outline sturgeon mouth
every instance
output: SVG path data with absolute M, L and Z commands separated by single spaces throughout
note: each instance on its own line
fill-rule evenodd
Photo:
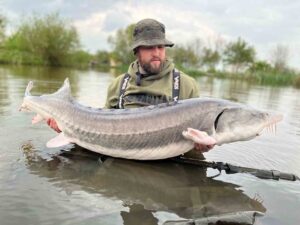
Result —
M 259 136 L 264 132 L 262 131 L 266 131 L 270 133 L 276 133 L 277 129 L 276 124 L 277 126 L 277 123 L 281 121 L 283 119 L 283 115 L 277 114 L 279 115 L 275 115 L 269 116 L 269 117 L 265 123 L 262 127 L 257 134 L 257 136 Z

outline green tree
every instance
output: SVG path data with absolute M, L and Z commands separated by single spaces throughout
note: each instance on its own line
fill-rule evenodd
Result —
M 173 59 L 174 63 L 180 67 L 186 67 L 184 68 L 191 67 L 195 67 L 198 65 L 199 59 L 196 54 L 191 47 L 177 46 L 172 47 L 174 48 L 168 49 L 168 55 Z
M 2 45 L 3 40 L 4 42 L 5 34 L 5 28 L 6 22 L 5 18 L 1 15 L 0 16 L 0 45 Z
M 132 47 L 131 46 L 133 42 L 133 33 L 135 25 L 136 24 L 132 24 L 123 29 L 119 29 L 114 36 L 109 36 L 108 41 L 112 48 L 112 52 L 111 56 L 116 63 L 119 64 L 127 65 L 136 59 L 135 58 L 135 57 L 130 47 Z
M 86 68 L 91 65 L 92 61 L 93 63 L 93 58 L 94 56 L 90 54 L 90 53 L 83 50 L 78 50 L 74 52 L 68 57 L 68 62 L 65 63 L 65 65 L 74 66 L 81 68 Z
M 269 62 L 263 61 L 257 61 L 252 64 L 251 65 L 248 70 L 250 70 L 248 71 L 252 73 L 259 72 L 268 72 L 272 71 L 273 68 L 272 68 L 271 64 L 267 63 Z
M 12 35 L 6 39 L 3 45 L 2 51 L 0 51 L 0 59 L 1 63 L 23 64 L 43 64 L 43 60 L 39 57 L 31 52 L 25 40 L 19 32 L 17 32 Z
M 95 55 L 95 61 L 98 65 L 103 66 L 110 66 L 110 56 L 111 54 L 109 52 L 105 51 L 97 51 L 97 53 Z
M 233 66 L 234 70 L 234 72 L 238 72 L 246 67 L 247 67 L 253 63 L 255 59 L 255 49 L 251 46 L 248 45 L 245 41 L 240 38 L 235 42 L 231 42 L 225 47 L 224 54 L 224 60 L 225 64 L 227 64 Z
M 10 50 L 14 50 L 19 52 L 21 57 L 25 55 L 30 55 L 38 60 L 35 61 L 47 65 L 56 66 L 60 66 L 65 64 L 69 59 L 70 55 L 76 51 L 79 47 L 79 38 L 76 30 L 73 26 L 69 25 L 66 21 L 60 18 L 59 14 L 55 13 L 56 14 L 50 14 L 43 17 L 33 16 L 23 22 L 17 30 L 15 34 L 12 35 L 8 41 L 7 46 Z
M 203 54 L 201 58 L 201 64 L 205 66 L 207 66 L 209 71 L 215 71 L 215 69 L 216 65 L 220 62 L 221 58 L 221 56 L 217 50 L 213 50 L 209 48 L 205 47 L 203 49 Z

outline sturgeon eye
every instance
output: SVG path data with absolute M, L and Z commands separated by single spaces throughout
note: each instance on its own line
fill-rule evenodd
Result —
M 214 122 L 214 127 L 216 131 L 218 124 L 220 116 L 223 114 L 226 109 L 225 109 L 219 113 Z

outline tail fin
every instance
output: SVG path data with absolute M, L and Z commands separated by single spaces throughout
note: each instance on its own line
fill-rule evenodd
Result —
M 26 88 L 25 93 L 25 98 L 27 96 L 31 96 L 30 92 L 33 87 L 33 81 L 29 81 L 29 82 Z

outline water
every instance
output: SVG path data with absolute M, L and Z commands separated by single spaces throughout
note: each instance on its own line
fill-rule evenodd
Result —
M 183 165 L 168 161 L 158 162 L 139 162 L 109 158 L 105 160 L 97 154 L 89 152 L 79 147 L 68 146 L 64 149 L 47 149 L 44 144 L 56 134 L 44 124 L 31 125 L 32 114 L 20 113 L 18 109 L 22 102 L 23 94 L 29 80 L 35 80 L 35 86 L 31 93 L 36 95 L 53 92 L 61 86 L 65 77 L 69 77 L 73 94 L 81 103 L 95 107 L 103 107 L 105 100 L 107 87 L 114 77 L 108 73 L 62 69 L 23 67 L 0 67 L 0 217 L 1 225 L 18 224 L 143 224 L 162 224 L 167 220 L 190 218 L 197 218 L 229 212 L 255 210 L 266 213 L 264 217 L 258 218 L 256 224 L 274 225 L 279 224 L 291 225 L 298 224 L 300 201 L 300 182 L 262 180 L 248 174 L 221 175 L 213 179 L 208 177 L 215 175 L 217 171 L 210 169 L 206 170 L 193 166 Z M 267 133 L 262 136 L 247 142 L 234 143 L 216 147 L 204 156 L 209 160 L 228 162 L 243 166 L 268 169 L 275 169 L 300 175 L 300 91 L 289 87 L 270 87 L 253 85 L 240 81 L 213 79 L 205 77 L 198 79 L 202 96 L 210 96 L 238 101 L 259 108 L 284 113 L 284 120 L 277 127 L 277 134 Z

